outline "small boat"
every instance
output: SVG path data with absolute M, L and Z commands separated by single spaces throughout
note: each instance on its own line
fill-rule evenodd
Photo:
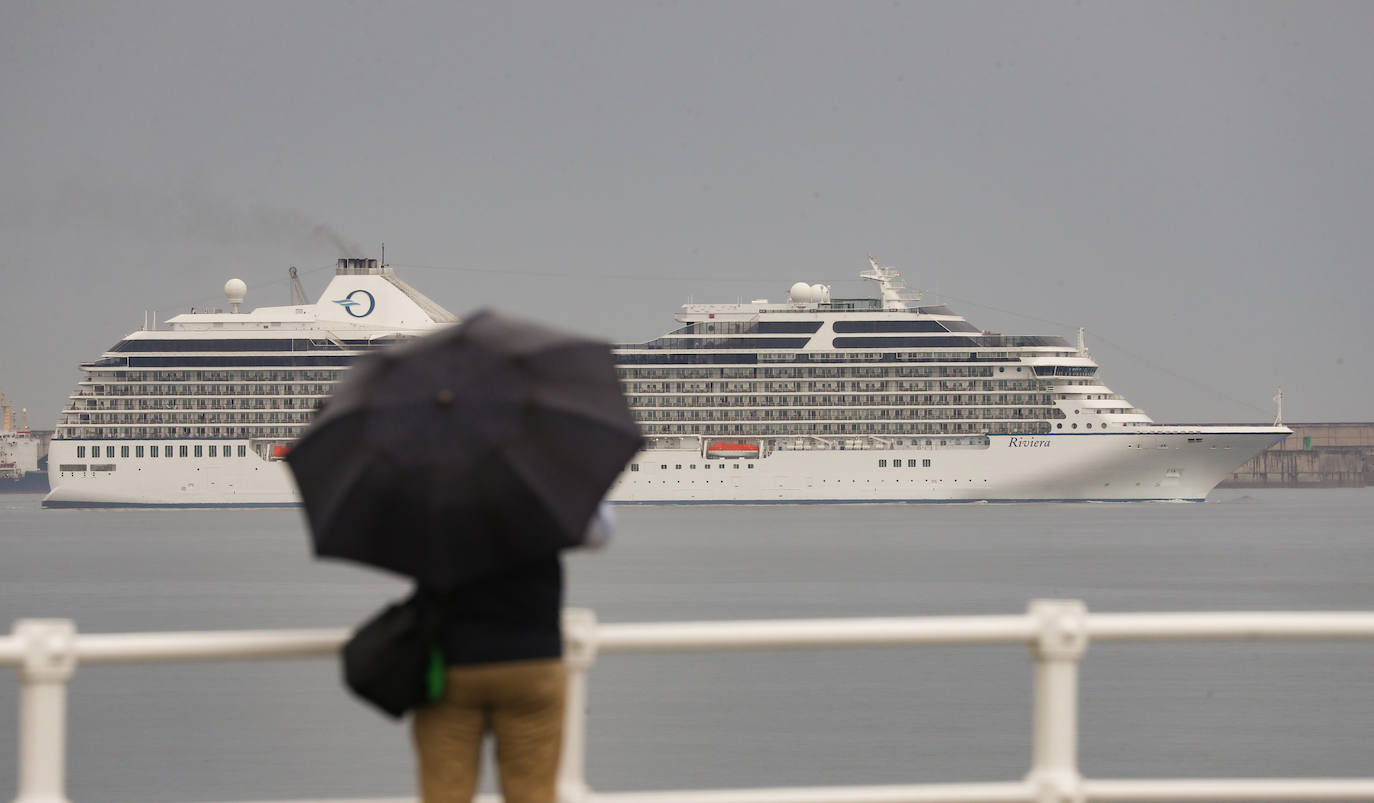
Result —
M 759 454 L 759 446 L 754 444 L 727 442 L 717 442 L 709 445 L 707 451 L 707 458 L 757 458 Z

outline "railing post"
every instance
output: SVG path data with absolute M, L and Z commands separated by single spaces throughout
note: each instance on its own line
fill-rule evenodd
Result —
M 564 656 L 568 674 L 563 740 L 557 786 L 558 803 L 584 803 L 591 793 L 585 777 L 585 753 L 588 697 L 587 692 L 588 673 L 596 658 L 597 646 L 596 640 L 597 620 L 593 611 L 585 609 L 567 609 L 563 614 Z
M 1038 803 L 1082 803 L 1084 796 L 1077 759 L 1078 701 L 1078 664 L 1087 647 L 1086 606 L 1079 600 L 1032 600 L 1027 613 L 1040 624 L 1040 632 L 1032 648 L 1035 663 L 1032 768 L 1026 780 L 1034 787 Z
M 65 795 L 66 717 L 67 684 L 76 669 L 74 621 L 62 619 L 23 619 L 15 622 L 11 634 L 26 648 L 23 661 L 18 668 L 21 683 L 18 783 L 16 803 L 71 803 Z

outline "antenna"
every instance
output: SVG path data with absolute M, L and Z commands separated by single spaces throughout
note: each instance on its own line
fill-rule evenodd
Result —
M 1282 388 L 1279 388 L 1277 394 L 1273 397 L 1276 407 L 1275 419 L 1273 425 L 1276 426 L 1282 426 L 1282 409 L 1283 393 Z
M 385 257 L 385 243 L 381 242 L 380 257 L 381 267 L 385 268 L 387 264 Z

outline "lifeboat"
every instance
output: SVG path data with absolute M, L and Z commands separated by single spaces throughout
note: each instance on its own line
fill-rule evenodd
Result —
M 275 444 L 271 446 L 270 459 L 275 460 L 280 460 L 285 458 L 290 451 L 291 446 L 284 444 Z
M 726 442 L 717 442 L 709 445 L 706 453 L 708 458 L 757 458 L 759 454 L 759 447 L 753 444 Z

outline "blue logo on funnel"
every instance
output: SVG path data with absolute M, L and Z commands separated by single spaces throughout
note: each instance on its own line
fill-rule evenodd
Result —
M 375 298 L 366 290 L 359 289 L 351 292 L 343 299 L 334 302 L 344 307 L 350 316 L 358 318 L 367 317 L 375 308 Z M 355 300 L 355 296 L 361 295 L 366 298 L 365 302 Z M 365 310 L 357 311 L 366 304 Z

